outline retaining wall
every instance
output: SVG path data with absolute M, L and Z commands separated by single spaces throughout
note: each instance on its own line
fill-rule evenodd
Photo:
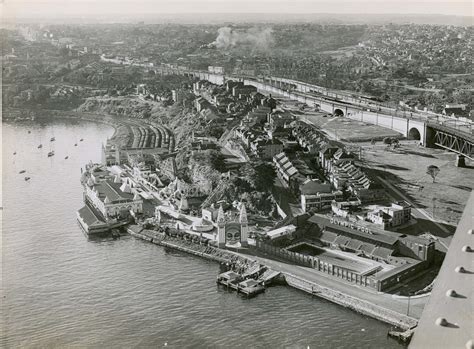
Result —
M 282 276 L 287 284 L 292 287 L 317 296 L 376 319 L 396 326 L 406 330 L 412 328 L 417 325 L 417 320 L 399 313 L 356 298 L 332 289 L 324 287 L 313 282 L 307 281 L 289 273 L 282 272 Z M 197 256 L 222 263 L 227 263 L 231 264 L 237 262 L 249 264 L 259 263 L 253 260 L 234 253 L 206 245 L 202 245 L 191 241 L 170 237 L 155 231 L 141 229 L 137 226 L 133 226 L 133 230 L 130 226 L 127 230 L 132 236 L 162 246 L 171 248 Z M 312 257 L 289 251 L 286 252 L 292 252 L 284 255 L 306 264 L 310 266 Z
M 287 273 L 281 273 L 283 274 L 288 285 L 301 290 L 312 294 L 348 308 L 360 313 L 401 328 L 405 330 L 412 328 L 417 325 L 417 320 L 394 311 L 381 307 L 377 305 L 348 295 L 319 285 L 315 283 L 304 280 L 294 275 Z

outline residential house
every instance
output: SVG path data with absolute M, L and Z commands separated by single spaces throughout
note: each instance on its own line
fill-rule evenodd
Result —
M 343 195 L 342 191 L 333 191 L 329 183 L 322 183 L 321 181 L 313 179 L 308 179 L 300 185 L 300 193 L 301 207 L 303 212 L 316 211 L 321 210 L 325 208 L 330 208 L 333 201 L 340 201 L 343 199 Z

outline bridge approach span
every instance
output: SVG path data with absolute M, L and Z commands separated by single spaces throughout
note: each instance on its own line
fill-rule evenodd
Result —
M 158 68 L 155 72 L 163 74 L 170 74 L 187 75 L 219 85 L 223 84 L 228 80 L 237 80 L 249 85 L 253 85 L 262 92 L 271 93 L 306 104 L 312 107 L 338 116 L 347 117 L 351 119 L 376 125 L 396 131 L 408 139 L 419 140 L 421 145 L 430 146 L 438 146 L 465 156 L 474 160 L 473 146 L 474 142 L 471 124 L 470 133 L 461 131 L 457 129 L 432 120 L 424 114 L 418 113 L 411 113 L 408 117 L 405 112 L 401 112 L 371 100 L 353 95 L 346 91 L 337 91 L 314 85 L 289 79 L 274 77 L 257 78 L 246 76 L 219 74 L 196 70 L 186 70 L 174 68 Z M 438 118 L 443 116 L 437 114 Z

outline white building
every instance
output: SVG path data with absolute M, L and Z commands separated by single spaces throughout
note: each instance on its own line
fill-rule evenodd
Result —
M 93 207 L 99 211 L 106 220 L 121 218 L 125 218 L 131 213 L 135 214 L 143 212 L 143 200 L 137 192 L 133 191 L 130 184 L 126 181 L 122 183 L 121 179 L 117 175 L 113 182 L 109 179 L 98 182 L 96 182 L 91 178 L 87 181 L 85 194 L 86 199 Z
M 381 226 L 385 229 L 390 227 L 394 227 L 399 226 L 408 222 L 411 220 L 411 206 L 407 202 L 403 201 L 401 202 L 394 203 L 389 207 L 377 207 L 373 210 L 367 213 L 367 219 L 373 223 Z

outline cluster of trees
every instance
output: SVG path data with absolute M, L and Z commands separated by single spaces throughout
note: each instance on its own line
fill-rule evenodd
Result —
M 387 148 L 391 147 L 390 146 L 394 149 L 399 148 L 400 146 L 399 140 L 396 138 L 389 137 L 385 137 L 383 140 L 383 143 L 387 145 Z M 373 144 L 375 144 L 375 140 L 374 139 L 370 142 Z
M 247 208 L 252 212 L 258 212 L 263 215 L 270 215 L 274 214 L 276 204 L 271 193 L 271 191 L 276 175 L 275 171 L 271 165 L 264 163 L 253 165 L 248 163 L 240 169 L 239 174 L 240 175 L 233 178 L 227 194 L 229 200 L 234 200 L 237 198 L 242 201 L 246 202 Z

